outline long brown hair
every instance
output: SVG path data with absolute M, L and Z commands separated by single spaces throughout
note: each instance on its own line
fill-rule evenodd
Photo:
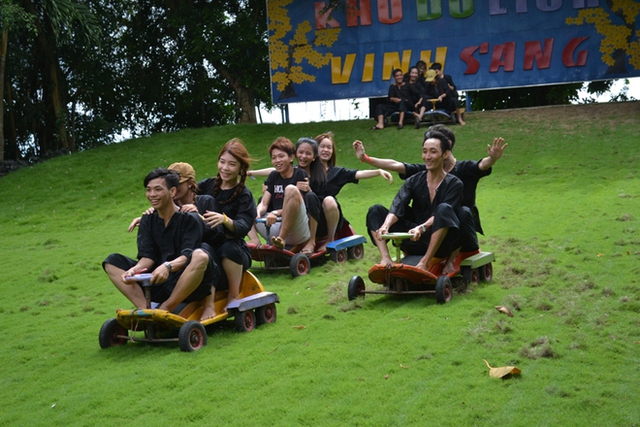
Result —
M 247 173 L 250 167 L 251 162 L 254 161 L 250 156 L 247 150 L 239 138 L 233 138 L 226 143 L 221 150 L 218 156 L 218 161 L 225 152 L 231 154 L 240 164 L 240 170 L 239 174 L 240 178 L 240 182 L 236 186 L 234 194 L 226 201 L 222 202 L 218 201 L 219 204 L 227 204 L 238 198 L 242 191 L 244 190 Z M 214 182 L 213 195 L 214 197 L 219 193 L 222 180 L 219 171 Z
M 334 140 L 334 136 L 333 132 L 329 131 L 328 132 L 318 135 L 315 139 L 318 144 L 319 145 L 324 139 L 328 139 L 331 141 L 332 147 L 332 155 L 328 161 L 327 163 L 329 167 L 332 167 L 336 165 L 336 160 L 337 156 L 336 151 L 336 145 Z

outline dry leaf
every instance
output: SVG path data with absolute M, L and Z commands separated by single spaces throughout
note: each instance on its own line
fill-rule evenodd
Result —
M 500 367 L 494 367 L 496 368 L 491 367 L 485 359 L 483 359 L 490 371 L 490 377 L 497 378 L 502 378 L 510 374 L 514 375 L 516 374 L 520 374 L 521 370 L 517 368 L 512 366 Z
M 384 376 L 385 379 L 388 379 L 389 377 L 388 373 L 387 375 L 386 373 Z
M 404 369 L 409 369 L 410 367 L 411 366 L 406 366 L 402 364 L 400 364 L 400 367 Z
M 511 317 L 513 317 L 514 316 L 512 312 L 505 306 L 495 306 L 495 310 L 496 309 L 500 312 L 506 314 Z
M 305 329 L 307 327 L 303 325 L 299 325 L 297 326 L 291 326 L 294 328 L 301 330 L 301 329 Z

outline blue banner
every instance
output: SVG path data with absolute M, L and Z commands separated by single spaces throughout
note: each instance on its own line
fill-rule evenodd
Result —
M 387 96 L 393 68 L 400 68 L 405 72 L 420 59 L 428 66 L 435 62 L 441 63 L 445 73 L 451 75 L 459 90 L 475 90 L 589 81 L 640 76 L 640 39 L 637 32 L 640 22 L 640 1 L 632 0 L 336 0 L 332 3 L 307 0 L 268 0 L 271 81 L 273 102 L 286 103 L 363 97 Z

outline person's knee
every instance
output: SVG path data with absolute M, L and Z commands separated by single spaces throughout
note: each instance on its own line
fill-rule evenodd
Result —
M 298 188 L 294 185 L 290 184 L 285 187 L 284 195 L 285 199 L 286 199 L 297 202 L 298 203 L 302 202 L 302 196 Z
M 327 196 L 323 201 L 322 205 L 325 212 L 331 210 L 337 210 L 338 208 L 337 202 L 334 197 L 330 196 Z
M 193 251 L 191 256 L 191 260 L 189 264 L 194 268 L 206 269 L 209 262 L 209 254 L 205 251 L 201 249 L 197 249 Z
M 447 203 L 442 203 L 437 206 L 437 207 L 435 211 L 435 215 L 454 215 L 454 211 L 451 205 Z

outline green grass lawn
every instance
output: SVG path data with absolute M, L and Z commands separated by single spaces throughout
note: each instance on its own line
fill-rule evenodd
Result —
M 458 292 L 450 303 L 438 306 L 433 298 L 372 296 L 348 303 L 345 289 L 351 276 L 365 274 L 379 258 L 372 244 L 366 246 L 364 260 L 313 268 L 309 275 L 292 280 L 288 273 L 256 273 L 266 289 L 279 294 L 278 321 L 241 335 L 228 325 L 212 328 L 207 346 L 195 353 L 182 353 L 177 346 L 133 344 L 101 350 L 98 344 L 99 327 L 119 309 L 130 305 L 103 273 L 100 262 L 112 251 L 136 256 L 135 236 L 126 232 L 129 221 L 148 207 L 141 181 L 149 170 L 178 161 L 191 162 L 199 179 L 215 175 L 219 148 L 235 136 L 244 140 L 258 168 L 270 166 L 267 147 L 280 134 L 293 140 L 331 130 L 336 133 L 339 165 L 352 168 L 367 168 L 354 157 L 351 142 L 360 138 L 370 155 L 420 163 L 422 129 L 369 131 L 371 120 L 289 125 L 239 125 L 155 135 L 54 159 L 0 178 L 0 270 L 2 277 L 0 308 L 1 359 L 0 378 L 0 425 L 59 426 L 110 425 L 196 425 L 423 426 L 640 426 L 639 392 L 640 376 L 640 190 L 638 133 L 640 129 L 640 102 L 467 113 L 467 127 L 454 127 L 457 139 L 455 154 L 459 160 L 482 158 L 493 137 L 502 136 L 510 144 L 491 175 L 481 181 L 477 199 L 486 233 L 480 247 L 495 252 L 494 281 Z M 365 234 L 364 219 L 368 207 L 375 203 L 389 204 L 402 182 L 395 174 L 392 186 L 377 178 L 346 186 L 338 196 L 345 214 L 359 233 Z M 490 378 L 483 358 L 493 366 L 517 365 L 522 375 L 504 380 Z M 516 315 L 508 318 L 493 307 L 506 304 Z M 250 188 L 258 195 L 261 181 L 250 181 Z

